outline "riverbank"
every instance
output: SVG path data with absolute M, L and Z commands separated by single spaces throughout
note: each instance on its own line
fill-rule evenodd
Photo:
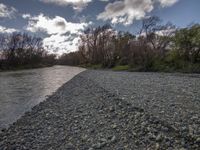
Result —
M 49 67 L 53 67 L 55 65 L 37 65 L 33 66 L 22 66 L 18 67 L 4 68 L 5 69 L 1 68 L 0 67 L 0 72 L 16 71 L 24 70 L 37 69 Z
M 0 135 L 0 149 L 79 149 L 168 149 L 200 149 L 200 134 L 199 101 L 200 91 L 199 76 L 178 75 L 153 73 L 136 73 L 122 72 L 102 71 L 88 70 L 78 75 L 60 88 L 55 94 L 51 96 L 45 101 L 34 107 L 31 112 L 28 112 Z
M 38 104 L 42 101 L 45 100 L 47 95 L 51 95 L 60 87 L 65 83 L 71 79 L 76 75 L 85 70 L 86 69 L 76 67 L 62 66 L 52 66 L 54 67 L 49 67 L 37 69 L 21 70 L 18 71 L 0 72 L 0 125 L 0 129 L 8 127 L 8 125 L 14 122 L 22 116 L 25 112 L 30 110 L 34 106 Z
M 164 73 L 187 73 L 192 74 L 190 73 L 198 74 L 196 73 L 200 74 L 200 64 L 188 64 L 190 63 L 186 64 L 182 65 L 183 66 L 179 68 L 171 67 L 173 66 L 161 65 L 155 66 L 149 69 L 144 69 L 143 67 L 139 66 L 135 67 L 128 65 L 118 65 L 108 68 L 102 67 L 102 65 L 101 64 L 95 65 L 80 65 L 80 67 L 91 69 L 104 70 L 120 71 L 137 72 L 147 72 Z

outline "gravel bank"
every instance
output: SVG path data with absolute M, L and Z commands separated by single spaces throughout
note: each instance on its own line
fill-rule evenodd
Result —
M 79 149 L 83 150 L 104 149 L 113 150 L 140 149 L 170 149 L 174 150 L 199 149 L 200 145 L 199 127 L 200 123 L 199 113 L 198 109 L 200 105 L 199 104 L 200 89 L 199 78 L 186 75 L 180 76 L 176 76 L 168 74 L 140 73 L 113 72 L 107 71 L 85 71 L 74 78 L 59 89 L 55 94 L 51 96 L 45 101 L 34 107 L 31 112 L 28 112 L 15 123 L 7 130 L 3 131 L 0 136 L 0 149 L 49 149 L 68 150 Z M 178 113 L 175 118 L 173 117 L 175 113 Z
M 87 71 L 80 75 L 86 76 L 94 82 L 98 84 L 102 87 L 113 93 L 125 101 L 132 104 L 133 106 L 138 107 L 143 109 L 147 112 L 160 119 L 168 123 L 183 132 L 189 129 L 191 134 L 200 135 L 200 74 L 181 74 L 159 73 L 139 73 L 123 72 L 101 71 Z

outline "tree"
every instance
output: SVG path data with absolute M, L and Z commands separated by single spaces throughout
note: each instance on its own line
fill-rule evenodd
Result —
M 34 37 L 24 33 L 25 34 L 18 33 L 14 33 L 9 36 L 8 37 L 6 45 L 5 56 L 10 66 L 14 66 L 30 64 L 39 63 L 41 62 L 42 55 L 44 54 L 44 50 L 42 46 L 42 39 L 40 38 Z
M 116 37 L 115 40 L 115 49 L 114 58 L 115 62 L 116 62 L 120 65 L 128 65 L 129 62 L 131 58 L 130 57 L 130 47 L 129 42 L 130 42 L 136 38 L 135 36 L 128 32 L 119 32 Z
M 81 37 L 81 42 L 80 40 L 81 45 L 79 46 L 79 50 L 85 59 L 87 59 L 87 62 L 91 64 L 101 64 L 104 66 L 108 66 L 112 65 L 113 55 L 113 39 L 115 35 L 115 33 L 112 29 L 110 25 L 103 25 L 105 26 L 94 28 L 88 28 Z
M 161 21 L 159 17 L 154 16 L 152 17 L 151 17 L 144 19 L 142 23 L 142 27 L 140 33 L 140 35 L 144 36 L 146 38 L 145 40 L 146 44 L 150 44 L 151 46 L 157 53 L 160 57 L 164 58 L 166 53 L 167 53 L 167 48 L 169 48 L 171 40 L 171 38 L 175 31 L 175 26 L 170 23 L 164 24 L 166 25 L 161 25 Z
M 174 38 L 173 39 L 174 45 L 174 49 L 177 51 L 178 57 L 186 61 L 188 61 L 192 63 L 199 63 L 200 61 L 200 25 L 198 24 L 196 24 L 191 27 L 178 30 L 175 34 Z
M 1 51 L 0 53 L 1 57 L 1 69 L 4 65 L 4 68 L 8 68 L 23 67 L 28 66 L 26 67 L 31 67 L 38 66 L 43 64 L 48 65 L 46 64 L 52 65 L 55 60 L 55 55 L 52 55 L 47 52 L 43 47 L 43 41 L 42 39 L 37 37 L 31 36 L 25 33 L 14 33 L 10 34 L 5 34 L 1 36 L 0 35 Z

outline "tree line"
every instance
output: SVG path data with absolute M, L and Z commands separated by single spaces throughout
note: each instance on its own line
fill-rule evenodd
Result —
M 55 62 L 56 55 L 50 54 L 46 51 L 43 47 L 42 39 L 34 36 L 29 35 L 26 33 L 13 33 L 11 34 L 0 34 L 0 70 L 5 70 L 23 68 L 30 68 L 48 66 L 53 65 Z
M 200 24 L 195 24 L 190 26 L 186 28 L 178 29 L 170 23 L 162 24 L 161 20 L 157 17 L 153 16 L 154 17 L 145 18 L 142 22 L 142 26 L 138 34 L 134 35 L 128 32 L 119 32 L 113 29 L 110 25 L 106 25 L 95 28 L 88 28 L 80 37 L 79 47 L 78 51 L 62 55 L 59 60 L 59 63 L 65 65 L 95 66 L 106 68 L 116 68 L 118 67 L 123 69 L 123 66 L 130 70 L 141 71 L 172 71 L 195 72 L 200 72 Z
M 171 72 L 175 71 L 200 73 L 200 24 L 194 24 L 185 28 L 178 29 L 170 23 L 162 24 L 161 20 L 158 17 L 155 16 L 143 19 L 141 28 L 137 35 L 134 35 L 128 32 L 116 31 L 108 24 L 94 28 L 91 27 L 84 31 L 80 38 L 78 51 L 64 54 L 57 59 L 55 54 L 49 54 L 48 51 L 43 48 L 43 42 L 42 38 L 37 37 L 24 33 L 0 34 L 0 70 L 5 70 L 19 68 L 30 68 L 47 66 L 51 66 L 55 64 L 101 68 L 113 68 L 117 70 L 145 71 L 162 71 Z

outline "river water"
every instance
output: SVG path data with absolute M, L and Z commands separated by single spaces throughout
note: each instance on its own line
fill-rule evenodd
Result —
M 50 95 L 66 82 L 73 78 L 77 74 L 85 70 L 86 69 L 76 67 L 60 66 L 56 66 L 52 67 L 39 69 L 24 70 L 20 71 L 6 72 L 0 72 L 0 129 L 8 127 L 8 125 L 14 122 L 27 111 L 31 110 L 32 107 L 38 104 L 42 101 L 45 100 L 48 95 Z

